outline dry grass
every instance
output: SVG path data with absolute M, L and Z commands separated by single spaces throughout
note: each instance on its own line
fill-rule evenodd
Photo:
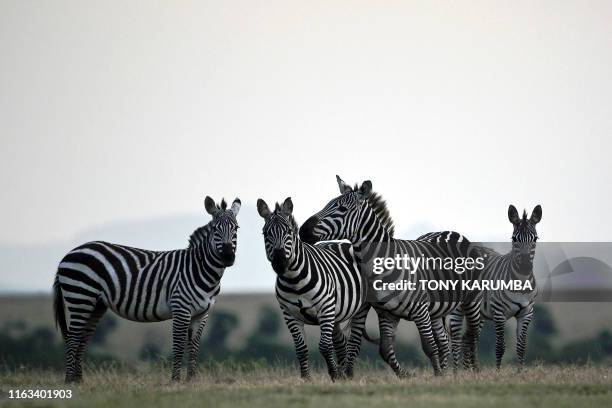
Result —
M 368 408 L 395 405 L 415 407 L 460 406 L 488 407 L 565 406 L 612 406 L 612 367 L 534 366 L 519 372 L 513 367 L 507 367 L 498 372 L 488 368 L 478 373 L 461 372 L 455 375 L 449 373 L 443 377 L 433 377 L 429 370 L 418 370 L 413 377 L 399 380 L 385 370 L 361 368 L 354 380 L 331 383 L 324 372 L 316 372 L 312 382 L 304 383 L 297 376 L 297 370 L 291 367 L 254 365 L 242 366 L 213 365 L 206 368 L 197 380 L 191 383 L 169 384 L 167 367 L 147 367 L 127 370 L 120 368 L 90 368 L 86 370 L 84 383 L 72 387 L 74 394 L 73 400 L 16 401 L 7 399 L 8 389 L 64 388 L 61 374 L 57 372 L 33 371 L 26 370 L 0 374 L 0 404 L 11 406 L 105 406 L 131 407 L 148 405 L 170 407 L 266 407 L 273 406 L 318 407 L 360 406 L 365 403 Z

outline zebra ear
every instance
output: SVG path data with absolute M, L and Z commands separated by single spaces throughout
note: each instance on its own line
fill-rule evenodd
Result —
M 508 218 L 511 223 L 515 225 L 519 224 L 520 222 L 520 218 L 517 209 L 512 205 L 510 205 L 508 209 Z
M 208 213 L 212 215 L 218 210 L 214 201 L 210 196 L 206 196 L 204 203 L 205 208 L 207 212 Z
M 536 224 L 540 222 L 542 217 L 542 209 L 540 205 L 536 205 L 536 206 L 533 210 L 530 220 L 533 223 L 531 224 Z
M 259 214 L 262 218 L 267 219 L 271 214 L 271 212 L 267 204 L 263 199 L 259 198 L 257 201 L 257 209 Z
M 236 217 L 241 207 L 241 200 L 238 198 L 236 198 L 233 202 L 231 207 L 230 209 L 234 216 L 235 217 Z
M 371 181 L 367 180 L 365 181 L 364 181 L 359 189 L 359 193 L 363 196 L 365 197 L 369 195 L 372 191 L 372 185 Z
M 291 215 L 293 211 L 293 204 L 291 198 L 292 197 L 287 197 L 283 203 L 282 206 L 282 212 L 286 215 Z
M 345 194 L 345 193 L 353 191 L 351 187 L 344 182 L 337 174 L 336 177 L 336 178 L 339 188 L 341 194 Z

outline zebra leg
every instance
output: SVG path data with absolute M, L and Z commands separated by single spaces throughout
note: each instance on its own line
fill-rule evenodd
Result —
M 420 335 L 422 347 L 424 352 L 429 358 L 433 367 L 435 376 L 441 375 L 440 360 L 438 348 L 433 335 L 431 318 L 426 306 L 420 308 L 420 312 L 416 315 L 414 320 Z
M 478 355 L 478 346 L 480 337 L 484 323 L 482 319 L 482 315 L 480 315 L 480 319 L 478 323 L 476 335 L 475 333 L 475 341 L 472 354 L 473 358 L 472 362 L 472 366 L 475 371 L 480 371 L 481 367 L 480 366 Z
M 189 327 L 191 322 L 191 315 L 189 311 L 185 309 L 178 309 L 172 311 L 172 329 L 173 343 L 172 347 L 173 359 L 173 363 L 171 379 L 173 381 L 180 381 L 180 374 L 183 356 L 187 344 Z
M 517 339 L 516 350 L 520 369 L 524 366 L 525 359 L 525 355 L 527 339 L 527 332 L 528 328 L 533 316 L 533 306 L 531 306 L 524 315 L 519 315 L 517 318 L 517 324 L 516 335 Z
M 95 325 L 106 309 L 96 296 L 77 298 L 67 296 L 63 298 L 66 310 L 69 310 L 69 324 L 67 321 L 67 329 L 65 341 L 65 352 L 66 372 L 65 383 L 80 382 L 82 379 L 82 371 L 81 362 L 82 356 L 86 343 L 93 333 L 95 329 Z
M 477 344 L 479 339 L 481 326 L 481 320 L 480 301 L 463 305 L 463 310 L 466 320 L 466 331 L 463 342 L 464 348 L 464 368 L 469 369 L 479 369 L 479 366 L 477 356 Z
M 434 336 L 440 355 L 440 365 L 443 370 L 447 368 L 448 358 L 450 351 L 449 341 L 446 330 L 444 322 L 444 318 L 440 318 L 432 321 L 432 328 Z
M 347 338 L 340 324 L 336 323 L 333 330 L 333 341 L 334 349 L 338 363 L 338 366 L 342 368 L 346 365 L 347 342 Z
M 480 323 L 479 321 L 477 338 L 476 342 L 475 353 L 476 357 L 474 361 L 474 366 L 475 370 L 479 371 L 481 367 L 480 366 L 478 356 L 478 345 L 483 326 L 484 326 L 484 321 L 481 313 Z
M 334 382 L 338 377 L 338 368 L 334 356 L 333 337 L 335 310 L 332 308 L 319 317 L 320 333 L 319 350 L 326 362 L 330 377 Z
M 188 337 L 188 349 L 189 355 L 187 375 L 187 380 L 193 379 L 197 373 L 198 355 L 200 344 L 201 335 L 206 325 L 208 318 L 208 313 L 205 313 L 203 316 L 192 319 L 189 330 Z
M 107 306 L 103 302 L 99 300 L 94 309 L 82 332 L 77 350 L 75 356 L 76 378 L 74 379 L 78 382 L 82 381 L 82 359 L 86 345 L 95 332 L 97 324 L 107 310 Z
M 354 364 L 356 359 L 360 352 L 362 338 L 367 316 L 370 309 L 370 305 L 364 305 L 353 317 L 351 320 L 351 330 L 347 346 L 347 356 L 343 370 L 346 377 L 351 378 L 353 377 Z
M 450 316 L 450 332 L 452 347 L 453 369 L 455 371 L 457 370 L 459 365 L 460 353 L 462 346 L 462 337 L 461 333 L 463 324 L 463 314 L 462 310 L 460 306 L 453 311 Z
M 308 349 L 305 340 L 304 324 L 297 320 L 287 313 L 283 311 L 285 322 L 293 339 L 297 358 L 299 362 L 301 378 L 308 381 L 311 379 L 308 361 Z
M 78 364 L 77 357 L 77 352 L 80 342 L 81 332 L 71 332 L 69 331 L 66 336 L 65 343 L 65 362 L 66 368 L 65 383 L 79 382 L 81 380 L 76 374 L 82 370 L 76 365 Z
M 506 317 L 499 313 L 495 313 L 494 316 L 495 336 L 496 340 L 495 350 L 496 354 L 496 368 L 499 369 L 501 368 L 502 357 L 503 357 L 505 350 L 505 341 L 504 337 Z
M 378 315 L 380 336 L 379 353 L 383 360 L 388 364 L 398 377 L 402 378 L 409 376 L 409 373 L 401 367 L 397 359 L 394 348 L 394 344 L 397 326 L 399 322 L 399 319 L 384 312 L 380 312 Z

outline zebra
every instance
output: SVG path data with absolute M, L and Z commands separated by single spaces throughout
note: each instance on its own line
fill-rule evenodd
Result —
M 542 219 L 542 209 L 540 205 L 535 206 L 529 219 L 525 210 L 520 218 L 516 208 L 511 204 L 508 209 L 508 219 L 513 225 L 512 248 L 509 253 L 502 255 L 491 249 L 483 247 L 479 248 L 488 257 L 481 275 L 482 280 L 499 281 L 507 281 L 517 280 L 524 282 L 528 281 L 532 289 L 523 291 L 499 290 L 484 290 L 481 295 L 483 299 L 481 309 L 482 319 L 493 320 L 495 328 L 495 338 L 496 368 L 500 368 L 503 355 L 505 351 L 505 342 L 504 335 L 506 321 L 513 317 L 517 319 L 516 339 L 517 337 L 516 350 L 520 367 L 524 366 L 527 337 L 527 331 L 534 314 L 534 302 L 538 292 L 533 272 L 533 263 L 538 235 L 535 227 Z M 457 367 L 459 358 L 457 350 L 464 317 L 458 312 L 454 312 L 450 318 L 450 328 L 453 345 L 453 354 L 454 366 Z
M 369 308 L 365 300 L 364 280 L 361 275 L 359 266 L 356 262 L 351 245 L 347 243 L 323 243 L 315 246 L 302 242 L 298 234 L 298 226 L 293 216 L 293 204 L 291 198 L 287 198 L 281 205 L 276 204 L 274 211 L 270 210 L 266 202 L 260 198 L 257 202 L 257 209 L 260 216 L 265 220 L 263 228 L 266 255 L 276 273 L 276 296 L 286 324 L 293 339 L 297 358 L 299 362 L 301 378 L 311 380 L 308 362 L 308 351 L 305 339 L 304 325 L 320 325 L 320 334 L 319 349 L 327 365 L 329 375 L 333 382 L 344 374 L 352 376 L 353 368 L 352 364 L 360 350 L 362 333 Z M 347 340 L 342 324 L 347 322 L 351 328 Z M 334 359 L 334 351 L 337 355 L 340 371 Z
M 349 239 L 361 266 L 368 261 L 373 253 L 378 254 L 382 252 L 388 255 L 407 255 L 414 258 L 420 256 L 459 258 L 471 256 L 474 252 L 469 240 L 457 232 L 447 231 L 429 234 L 418 241 L 401 240 L 393 238 L 394 226 L 385 202 L 380 195 L 372 191 L 372 182 L 364 181 L 361 186 L 350 187 L 340 177 L 336 176 L 341 195 L 333 199 L 319 212 L 308 219 L 300 229 L 300 237 L 306 242 L 312 243 L 322 240 Z M 409 375 L 400 365 L 395 355 L 394 344 L 396 329 L 401 318 L 414 321 L 420 334 L 422 348 L 430 360 L 436 375 L 441 375 L 440 349 L 444 352 L 449 344 L 440 318 L 449 314 L 459 305 L 467 311 L 469 333 L 478 331 L 480 320 L 478 297 L 476 293 L 459 289 L 447 292 L 425 290 L 417 286 L 415 290 L 387 293 L 376 291 L 368 292 L 368 301 L 378 314 L 380 335 L 379 351 L 381 356 L 399 377 Z M 455 280 L 470 279 L 474 272 L 467 271 L 461 275 L 441 268 L 421 269 L 406 277 L 412 281 L 420 279 L 433 280 Z
M 173 354 L 172 381 L 179 381 L 182 358 L 186 347 L 189 353 L 187 379 L 193 378 L 197 370 L 197 358 L 201 335 L 220 289 L 220 282 L 225 268 L 234 265 L 238 225 L 236 218 L 242 203 L 237 197 L 229 209 L 224 199 L 217 205 L 211 197 L 207 196 L 204 201 L 205 209 L 213 218 L 209 223 L 195 230 L 190 237 L 188 248 L 169 251 L 154 251 L 134 248 L 101 241 L 89 242 L 77 247 L 64 256 L 59 264 L 53 287 L 55 320 L 60 329 L 65 342 L 66 374 L 65 379 L 66 383 L 82 381 L 82 358 L 86 344 L 95 331 L 96 324 L 108 309 L 126 319 L 141 322 L 153 322 L 172 319 Z

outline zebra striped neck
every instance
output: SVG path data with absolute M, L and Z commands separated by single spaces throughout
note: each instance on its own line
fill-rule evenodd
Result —
M 226 267 L 222 263 L 221 259 L 217 253 L 211 249 L 210 245 L 204 245 L 204 246 L 192 249 L 192 252 L 196 258 L 198 262 L 196 263 L 201 267 L 200 272 L 204 273 L 209 272 L 219 276 L 219 280 L 220 279 Z
M 309 262 L 309 252 L 306 247 L 307 245 L 296 236 L 295 239 L 295 250 L 291 254 L 287 262 L 287 267 L 282 275 L 283 278 L 287 278 L 292 279 L 299 277 L 303 270 L 308 266 Z
M 382 196 L 375 192 L 371 192 L 366 198 L 365 201 L 369 210 L 375 214 L 375 216 L 381 225 L 391 237 L 394 235 L 394 224 L 389 212 L 387 205 L 385 201 Z
M 207 239 L 211 229 L 210 227 L 210 223 L 209 223 L 195 230 L 191 235 L 189 239 L 189 248 L 197 248 L 206 245 Z
M 360 211 L 359 215 L 356 220 L 355 232 L 350 240 L 359 258 L 362 258 L 362 251 L 373 244 L 392 242 L 393 238 L 393 230 L 389 231 L 384 223 L 379 218 L 369 205 L 364 205 Z
M 195 273 L 208 278 L 209 283 L 215 286 L 218 286 L 226 267 L 223 264 L 218 254 L 211 246 L 208 242 L 208 234 L 210 231 L 209 224 L 196 230 L 190 238 L 190 242 L 187 250 L 190 255 L 195 258 L 196 262 L 194 264 L 196 269 Z

